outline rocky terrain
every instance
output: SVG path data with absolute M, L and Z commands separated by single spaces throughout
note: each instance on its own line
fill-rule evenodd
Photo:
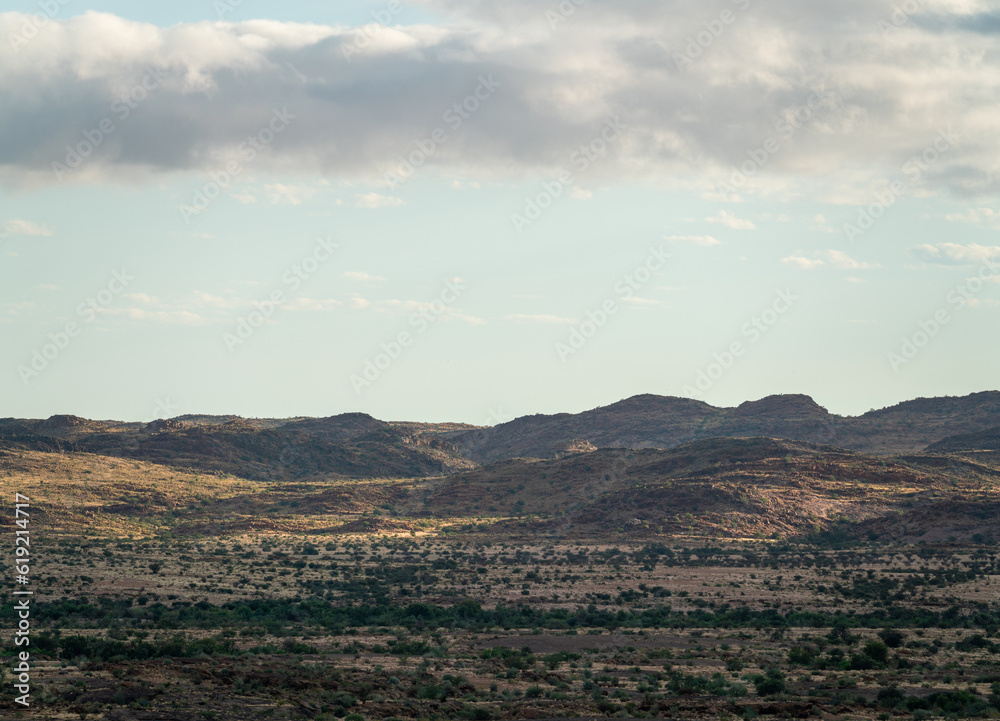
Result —
M 0 718 L 182 721 L 266 719 L 464 721 L 565 718 L 740 719 L 771 718 L 863 719 L 994 718 L 1000 715 L 1000 559 L 1000 451 L 996 392 L 960 398 L 921 399 L 853 418 L 834 417 L 805 396 L 776 396 L 722 410 L 691 400 L 641 396 L 585 413 L 526 417 L 494 427 L 383 421 L 356 412 L 324 418 L 246 419 L 230 416 L 185 416 L 143 424 L 56 416 L 42 420 L 0 419 L 0 493 L 30 499 L 30 521 L 0 514 L 5 534 L 30 529 L 33 706 L 26 711 L 14 702 L 12 647 L 0 650 Z M 8 630 L 19 622 L 10 603 L 0 613 Z

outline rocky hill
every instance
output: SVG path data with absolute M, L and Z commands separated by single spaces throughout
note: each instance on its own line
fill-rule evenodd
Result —
M 447 441 L 422 433 L 414 434 L 364 414 L 354 413 L 325 418 L 298 419 L 279 423 L 230 417 L 158 420 L 148 424 L 90 421 L 72 416 L 59 416 L 37 421 L 8 419 L 0 420 L 0 448 L 89 453 L 138 460 L 194 470 L 231 474 L 249 479 L 282 480 L 319 476 L 362 478 L 392 478 L 433 476 L 472 466 Z
M 468 457 L 480 463 L 516 457 L 555 458 L 570 443 L 590 443 L 597 447 L 671 448 L 694 440 L 715 437 L 748 437 L 763 436 L 839 446 L 843 448 L 881 454 L 890 454 L 917 451 L 954 433 L 974 433 L 1000 424 L 1000 392 L 991 391 L 958 398 L 917 399 L 855 417 L 834 416 L 806 395 L 780 395 L 743 403 L 735 408 L 717 408 L 692 399 L 641 395 L 583 413 L 527 416 L 493 427 L 451 433 L 448 438 Z
M 58 415 L 42 420 L 0 419 L 0 448 L 100 454 L 255 479 L 290 480 L 309 477 L 384 478 L 431 477 L 516 458 L 555 459 L 591 453 L 601 448 L 668 449 L 710 438 L 776 438 L 792 442 L 818 444 L 882 455 L 918 452 L 928 447 L 935 452 L 970 451 L 997 452 L 996 430 L 1000 425 L 1000 392 L 991 391 L 958 398 L 917 399 L 855 417 L 835 416 L 806 395 L 779 395 L 746 402 L 734 408 L 717 408 L 697 400 L 643 394 L 582 413 L 526 416 L 490 428 L 451 423 L 384 422 L 362 413 L 347 413 L 324 418 L 246 419 L 235 416 L 189 415 L 146 423 L 86 419 L 70 415 Z
M 665 450 L 600 450 L 593 453 L 546 461 L 509 460 L 445 478 L 426 488 L 413 509 L 429 517 L 533 517 L 529 527 L 540 533 L 599 535 L 605 533 L 705 534 L 729 537 L 799 536 L 829 531 L 846 522 L 889 535 L 913 534 L 933 527 L 933 509 L 940 509 L 944 496 L 972 507 L 973 496 L 996 502 L 992 491 L 1000 477 L 996 466 L 958 462 L 946 457 L 922 454 L 891 460 L 831 447 L 763 438 L 712 438 Z M 977 524 L 966 523 L 971 532 L 981 532 L 993 519 L 981 519 Z
M 946 453 L 971 451 L 972 452 L 986 451 L 991 452 L 1000 452 L 1000 425 L 981 431 L 959 435 L 949 436 L 928 446 L 927 452 L 942 452 Z

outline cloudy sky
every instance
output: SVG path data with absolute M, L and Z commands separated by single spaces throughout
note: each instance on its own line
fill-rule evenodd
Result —
M 342 2 L 11 0 L 0 25 L 0 416 L 43 417 L 56 413 L 139 420 L 189 413 L 235 413 L 246 416 L 330 415 L 359 409 L 381 418 L 491 423 L 534 412 L 578 411 L 640 393 L 687 396 L 726 406 L 774 393 L 807 393 L 835 413 L 856 414 L 918 396 L 959 395 L 998 387 L 1000 310 L 1000 13 L 980 0 L 709 0 L 623 0 Z

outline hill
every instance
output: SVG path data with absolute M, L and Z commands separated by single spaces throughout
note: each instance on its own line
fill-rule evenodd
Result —
M 0 448 L 86 453 L 145 461 L 184 469 L 236 475 L 248 479 L 283 480 L 319 476 L 362 478 L 382 478 L 436 475 L 471 466 L 448 442 L 421 432 L 413 433 L 358 412 L 325 418 L 297 419 L 280 423 L 233 417 L 159 420 L 148 424 L 85 420 L 74 416 L 55 416 L 41 421 L 7 419 L 0 421 Z
M 1000 452 L 1000 425 L 985 430 L 959 435 L 949 436 L 927 447 L 927 452 L 943 452 L 947 453 L 966 452 Z
M 493 427 L 457 432 L 448 437 L 462 453 L 479 463 L 517 457 L 553 458 L 563 454 L 570 444 L 591 444 L 596 447 L 671 448 L 690 441 L 720 436 L 733 437 L 767 436 L 806 442 L 831 444 L 858 451 L 887 454 L 917 451 L 955 432 L 973 433 L 1000 424 L 1000 392 L 991 391 L 958 398 L 917 399 L 855 417 L 837 416 L 828 412 L 807 395 L 778 395 L 744 403 L 735 408 L 716 408 L 700 401 L 682 398 L 641 395 L 583 413 L 527 416 Z
M 916 524 L 922 529 L 933 525 L 933 516 L 927 511 L 945 495 L 953 499 L 994 498 L 992 489 L 1000 473 L 992 467 L 967 464 L 963 467 L 937 456 L 917 456 L 888 460 L 833 447 L 765 438 L 717 438 L 693 442 L 670 450 L 605 450 L 553 460 L 508 460 L 445 478 L 423 491 L 418 512 L 430 518 L 530 518 L 532 532 L 593 536 L 619 533 L 716 535 L 722 537 L 751 537 L 798 536 L 835 529 L 839 524 L 889 518 L 900 527 Z M 509 531 L 525 521 L 510 521 L 497 527 Z

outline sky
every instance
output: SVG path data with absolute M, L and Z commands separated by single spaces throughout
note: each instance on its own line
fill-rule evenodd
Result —
M 917 397 L 960 395 L 998 388 L 1000 305 L 1000 12 L 981 0 L 709 0 L 623 0 L 342 2 L 13 0 L 0 15 L 0 416 L 42 418 L 55 414 L 142 421 L 193 413 L 270 417 L 326 416 L 359 410 L 386 420 L 452 421 L 488 425 L 535 413 L 577 412 L 643 393 L 691 397 L 725 408 L 775 393 L 805 393 L 836 414 L 855 415 Z

